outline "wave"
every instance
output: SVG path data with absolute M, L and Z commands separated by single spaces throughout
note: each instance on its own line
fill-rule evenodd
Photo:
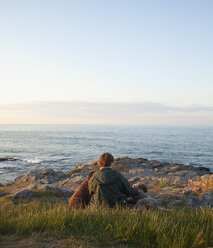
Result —
M 208 155 L 204 153 L 196 153 L 195 152 L 194 157 L 206 157 Z
M 23 161 L 30 164 L 39 164 L 45 161 L 46 160 L 38 159 L 40 158 L 37 158 L 33 159 L 22 159 L 22 161 Z
M 51 159 L 35 158 L 23 158 L 15 157 L 11 157 L 7 156 L 9 157 L 0 157 L 0 164 L 2 164 L 4 162 L 16 162 L 21 161 L 27 164 L 39 164 L 45 162 L 50 162 L 52 163 L 64 160 L 67 160 L 71 158 L 63 158 Z
M 53 159 L 48 159 L 34 158 L 26 158 L 28 159 L 23 159 L 21 160 L 30 164 L 39 164 L 44 162 L 48 162 L 52 163 L 64 160 L 67 160 L 67 158 Z
M 155 154 L 160 155 L 164 153 L 160 151 L 152 151 L 148 153 L 151 154 Z
M 4 170 L 7 169 L 7 170 L 10 169 L 17 169 L 21 167 L 19 166 L 14 164 L 2 163 L 1 162 L 0 167 L 1 171 L 3 168 Z

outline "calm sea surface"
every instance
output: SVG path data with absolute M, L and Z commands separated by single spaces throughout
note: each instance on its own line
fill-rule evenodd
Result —
M 178 127 L 136 126 L 128 126 L 76 125 L 0 125 L 0 160 L 5 158 L 10 160 L 0 162 L 0 182 L 10 181 L 29 170 L 41 168 L 52 168 L 57 170 L 68 171 L 72 169 L 76 164 L 95 160 L 104 152 L 111 152 L 115 157 L 128 156 L 134 158 L 142 157 L 155 160 L 205 166 L 213 169 L 213 127 Z M 11 159 L 17 159 L 12 162 Z

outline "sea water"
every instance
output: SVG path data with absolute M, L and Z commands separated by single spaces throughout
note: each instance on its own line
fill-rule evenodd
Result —
M 30 170 L 45 168 L 51 168 L 55 170 L 70 171 L 77 163 L 83 163 L 95 160 L 104 152 L 110 152 L 116 157 L 127 156 L 133 158 L 137 158 L 141 157 L 154 160 L 187 164 L 187 165 L 206 166 L 213 170 L 213 127 L 209 127 L 153 126 L 96 125 L 0 125 L 0 182 L 2 183 L 13 180 L 16 177 L 25 173 Z

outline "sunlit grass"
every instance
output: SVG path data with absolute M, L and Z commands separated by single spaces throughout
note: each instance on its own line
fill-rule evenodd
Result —
M 2 200 L 0 206 L 0 236 L 15 234 L 27 236 L 36 233 L 41 234 L 46 232 L 50 235 L 67 237 L 71 235 L 75 237 L 87 237 L 91 240 L 95 240 L 100 243 L 122 242 L 127 243 L 135 243 L 142 247 L 177 248 L 202 247 L 208 247 L 213 246 L 213 210 L 206 208 L 198 210 L 194 209 L 184 208 L 177 209 L 167 212 L 160 210 L 151 211 L 151 210 L 136 211 L 118 208 L 111 210 L 104 208 L 97 209 L 92 207 L 84 209 L 73 210 L 69 210 L 66 203 L 59 200 L 53 196 L 49 197 L 45 195 L 39 198 L 19 202 L 15 205 L 8 199 Z

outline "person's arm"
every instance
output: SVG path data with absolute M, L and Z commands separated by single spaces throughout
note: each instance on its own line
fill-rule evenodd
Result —
M 121 184 L 121 189 L 122 193 L 126 194 L 124 195 L 135 197 L 133 196 L 138 195 L 138 190 L 136 188 L 132 188 L 132 187 L 129 182 L 122 174 L 118 173 L 118 176 L 120 180 Z

